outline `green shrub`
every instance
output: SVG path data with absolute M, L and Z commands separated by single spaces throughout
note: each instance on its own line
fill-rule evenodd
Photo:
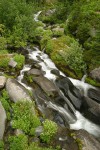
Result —
M 8 64 L 10 60 L 10 58 L 6 56 L 0 55 L 0 67 L 5 68 L 9 67 L 8 66 Z
M 4 50 L 6 47 L 6 39 L 4 37 L 0 37 L 0 50 Z
M 28 148 L 28 140 L 27 136 L 23 135 L 25 134 L 21 134 L 17 136 L 10 136 L 8 139 L 10 150 L 24 150 Z
M 1 139 L 0 142 L 0 150 L 4 150 L 4 143 Z
M 57 124 L 54 122 L 49 120 L 45 120 L 43 123 L 43 127 L 44 129 L 43 133 L 41 133 L 40 137 L 43 142 L 49 143 L 56 133 L 57 131 Z
M 20 54 L 16 54 L 14 57 L 14 59 L 17 63 L 17 68 L 20 69 L 21 69 L 25 62 L 25 56 Z
M 7 115 L 7 119 L 10 120 L 10 110 L 11 108 L 9 102 L 9 96 L 6 90 L 2 90 L 2 91 L 1 95 L 0 100 L 3 106 L 6 111 Z
M 22 130 L 26 133 L 30 135 L 34 135 L 34 131 L 35 131 L 34 129 L 40 125 L 40 121 L 38 117 L 34 113 L 32 110 L 33 110 L 33 107 L 35 109 L 34 105 L 32 105 L 34 104 L 26 101 L 24 102 L 17 102 L 17 103 L 12 105 L 13 111 L 13 115 L 12 124 L 13 128 L 17 129 L 21 129 Z

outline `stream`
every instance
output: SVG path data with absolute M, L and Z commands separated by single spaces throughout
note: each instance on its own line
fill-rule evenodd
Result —
M 79 130 L 79 129 L 83 129 L 87 131 L 97 137 L 100 137 L 100 129 L 99 125 L 97 125 L 92 122 L 86 118 L 75 108 L 73 104 L 63 92 L 59 87 L 57 87 L 59 91 L 59 95 L 66 101 L 66 108 L 58 105 L 50 101 L 45 101 L 45 103 L 47 106 L 47 107 L 57 111 L 62 117 L 63 115 L 64 120 L 69 124 L 70 129 Z M 58 69 L 49 57 L 44 51 L 40 51 L 38 47 L 34 47 L 33 49 L 27 48 L 28 53 L 29 51 L 28 57 L 30 60 L 41 66 L 41 71 L 43 71 L 45 72 L 44 77 L 45 77 L 55 84 L 57 86 L 56 82 L 55 82 L 58 77 L 58 76 L 52 73 L 52 70 L 57 70 L 59 71 L 59 75 L 63 77 L 66 77 L 66 75 Z M 68 78 L 75 87 L 81 91 L 82 91 L 84 96 L 87 96 L 87 92 L 90 88 L 92 89 L 96 89 L 96 88 L 86 83 L 85 84 L 85 80 L 86 74 L 82 79 L 81 81 L 76 79 Z M 19 83 L 20 83 L 27 89 L 32 91 L 32 88 L 24 83 L 23 84 L 24 73 L 29 71 L 31 69 L 31 65 L 29 64 L 25 64 L 23 68 L 20 72 L 20 74 L 17 79 Z M 41 12 L 41 11 L 34 15 L 34 20 L 37 21 L 38 21 L 38 17 Z M 39 103 L 39 107 L 41 111 L 43 108 Z

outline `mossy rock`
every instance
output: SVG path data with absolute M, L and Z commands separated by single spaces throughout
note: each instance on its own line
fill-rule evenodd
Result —
M 86 82 L 94 86 L 99 87 L 100 87 L 100 82 L 96 82 L 98 81 L 91 79 L 93 78 L 87 77 L 85 80 Z

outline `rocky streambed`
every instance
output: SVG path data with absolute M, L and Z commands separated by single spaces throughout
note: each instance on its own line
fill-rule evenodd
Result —
M 3 76 L 0 76 L 0 84 L 1 94 L 4 89 L 8 92 L 9 98 L 9 103 L 16 103 L 19 101 L 28 101 L 30 104 L 33 100 L 37 106 L 32 108 L 32 114 L 36 114 L 36 109 L 38 112 L 38 116 L 41 123 L 47 118 L 57 123 L 58 127 L 57 132 L 53 138 L 51 145 L 56 149 L 56 145 L 60 145 L 60 149 L 64 149 L 68 150 L 72 149 L 76 150 L 82 148 L 80 149 L 93 150 L 91 149 L 99 150 L 100 144 L 99 142 L 100 138 L 100 90 L 88 84 L 81 81 L 66 77 L 62 72 L 57 69 L 55 65 L 45 53 L 40 51 L 37 46 L 32 49 L 27 48 L 28 53 L 26 57 L 26 63 L 23 68 L 20 72 L 20 75 L 16 79 L 12 78 L 7 78 Z M 0 139 L 7 140 L 8 135 L 17 135 L 23 133 L 23 131 L 12 127 L 13 109 L 11 106 L 10 110 L 11 117 L 12 118 L 8 119 L 7 112 L 4 107 L 4 102 L 3 104 L 1 100 L 0 105 Z M 34 142 L 36 137 L 40 145 L 44 146 L 44 142 L 41 142 L 40 135 L 43 131 L 43 127 L 40 129 L 35 128 L 36 135 L 32 137 Z M 8 143 L 4 142 L 6 143 L 5 149 L 10 149 L 6 147 Z M 45 144 L 46 147 L 49 144 Z M 1 98 L 2 100 L 2 95 Z

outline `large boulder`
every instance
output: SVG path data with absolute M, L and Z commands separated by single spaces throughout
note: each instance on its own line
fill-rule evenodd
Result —
M 6 83 L 6 89 L 9 95 L 11 100 L 14 102 L 16 102 L 20 100 L 26 100 L 31 101 L 32 100 L 28 92 L 25 87 L 20 84 L 17 80 L 9 78 Z
M 5 85 L 6 81 L 6 77 L 2 76 L 0 76 L 0 88 L 3 88 Z
M 43 72 L 41 70 L 37 69 L 34 68 L 34 69 L 29 70 L 27 74 L 30 75 L 34 75 L 38 76 L 43 74 Z
M 93 122 L 99 125 L 100 125 L 100 104 L 87 97 L 83 97 L 83 104 L 81 108 L 81 111 L 84 116 Z
M 33 80 L 34 81 L 40 86 L 43 90 L 44 91 L 48 94 L 46 95 L 50 95 L 54 96 L 55 94 L 56 92 L 57 94 L 57 90 L 54 84 L 52 83 L 54 82 L 52 82 L 46 78 L 42 76 L 38 76 L 40 77 L 34 77 Z
M 3 107 L 1 101 L 0 104 L 0 141 L 2 139 L 4 134 L 5 129 L 6 117 L 7 119 L 6 114 L 6 113 Z
M 86 131 L 84 130 L 78 130 L 80 131 L 76 131 L 76 136 L 72 137 L 74 138 L 75 138 L 75 139 L 78 144 L 79 145 L 83 148 L 80 149 L 85 150 L 100 150 L 100 142 L 99 142 L 90 134 Z
M 56 84 L 58 88 L 59 86 L 60 91 L 61 89 L 65 95 L 71 102 L 75 107 L 76 109 L 80 109 L 80 108 L 82 104 L 82 97 L 80 92 L 73 84 L 67 77 L 62 77 L 62 76 L 56 80 Z
M 100 81 L 100 67 L 98 68 L 96 68 L 90 72 L 90 76 L 94 79 L 98 81 Z
M 88 96 L 92 99 L 99 103 L 100 103 L 100 90 L 98 89 L 89 89 L 88 92 Z

